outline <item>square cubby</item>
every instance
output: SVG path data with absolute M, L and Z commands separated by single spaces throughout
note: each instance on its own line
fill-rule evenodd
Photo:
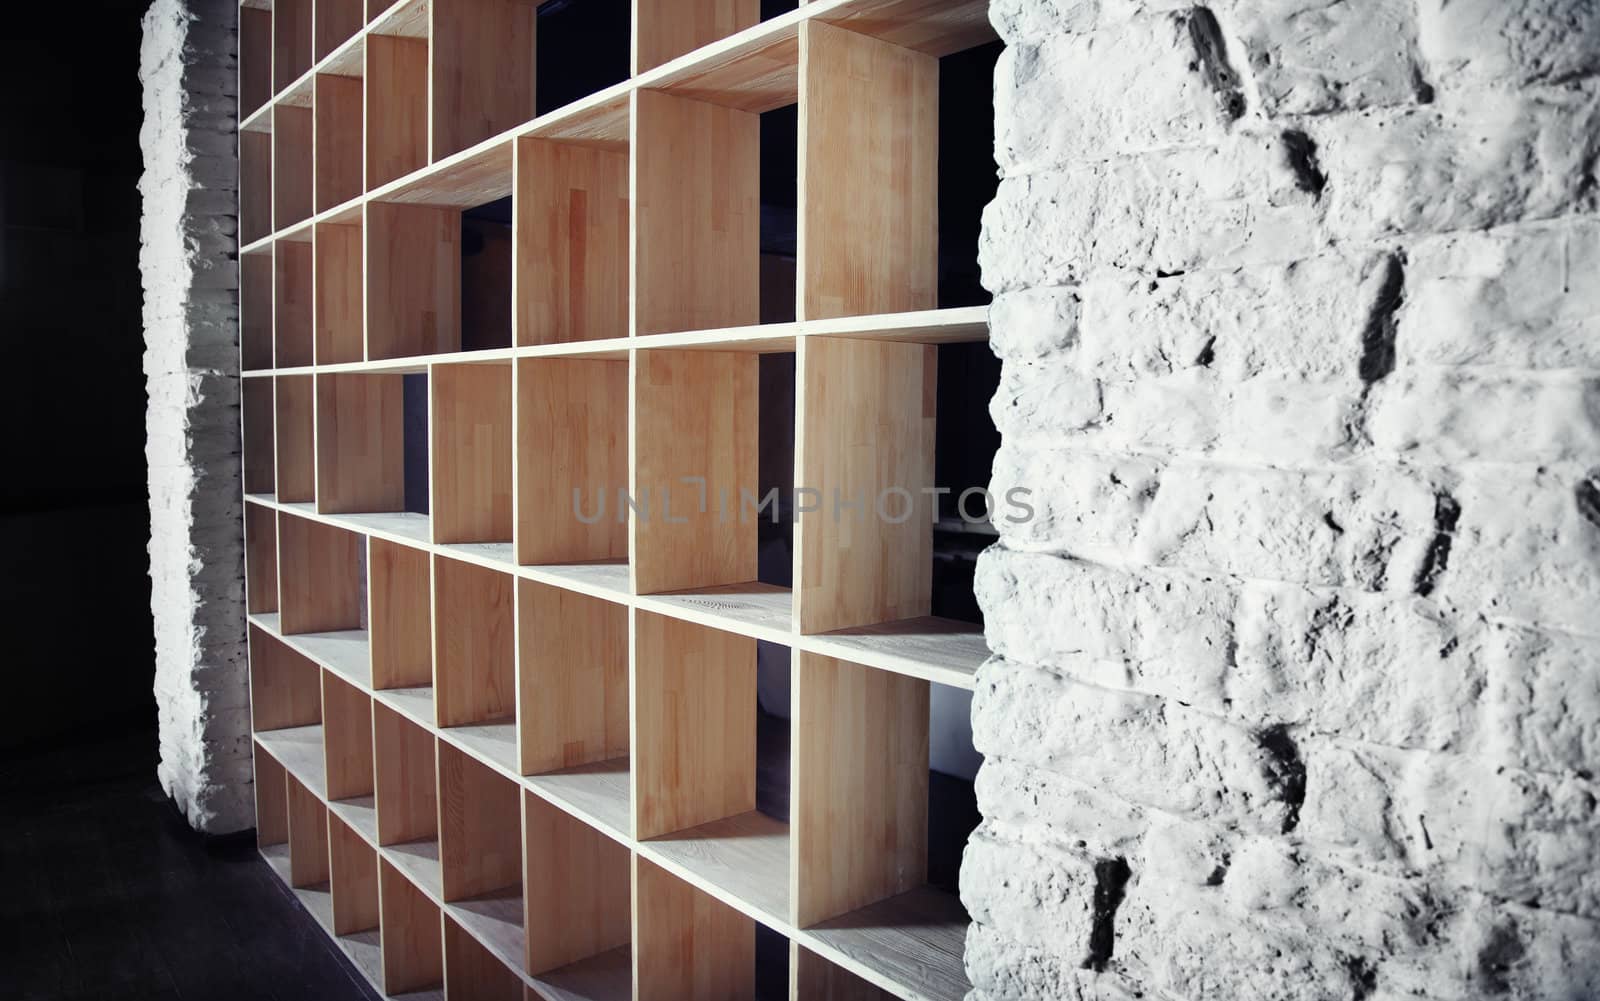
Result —
M 322 514 L 366 515 L 389 531 L 427 542 L 430 538 L 427 502 L 427 377 L 425 373 L 382 372 L 335 372 L 316 375 L 316 429 L 317 510 Z
M 288 823 L 287 772 L 277 760 L 256 744 L 253 751 L 257 846 L 263 851 L 277 846 L 286 851 L 288 839 Z
M 632 0 L 585 0 L 581 3 L 544 3 L 539 6 L 536 27 L 536 111 L 542 116 L 622 81 L 630 76 Z
M 434 542 L 445 544 L 503 543 L 505 559 L 510 563 L 513 534 L 512 443 L 512 363 L 506 362 L 434 365 L 431 376 L 432 454 L 432 495 L 430 506 Z
M 431 688 L 433 681 L 432 606 L 431 556 L 427 550 L 375 537 L 370 540 L 368 570 L 369 623 L 371 643 L 372 686 L 374 690 Z
M 486 947 L 460 921 L 455 913 L 447 913 L 444 918 L 443 943 L 445 993 L 447 998 L 461 998 L 473 1001 L 524 1001 L 524 983 L 515 971 Z
M 239 8 L 238 27 L 239 102 L 238 114 L 241 121 L 249 118 L 269 102 L 273 91 L 273 62 L 272 13 L 270 9 L 252 5 L 243 5 Z
M 381 698 L 375 701 L 372 714 L 377 838 L 379 845 L 390 846 L 421 843 L 435 846 L 431 852 L 436 860 L 439 833 L 436 776 L 436 739 L 427 729 L 390 707 Z
M 268 506 L 246 501 L 244 516 L 246 588 L 247 614 L 254 615 L 277 612 L 278 607 L 277 540 L 276 511 Z
M 376 22 L 365 40 L 364 67 L 365 187 L 369 192 L 426 166 L 429 161 L 428 142 L 428 94 L 429 48 L 427 7 L 423 3 L 420 16 Z
M 275 462 L 275 421 L 274 380 L 269 376 L 241 378 L 240 383 L 240 396 L 243 473 L 243 489 L 246 494 L 272 499 L 276 491 Z
M 273 248 L 274 274 L 273 295 L 274 299 L 273 320 L 275 366 L 280 369 L 308 367 L 314 363 L 313 304 L 314 254 L 311 229 L 303 229 L 290 236 L 275 240 Z
M 273 107 L 273 229 L 280 232 L 308 219 L 314 212 L 314 140 L 313 88 L 309 80 L 280 97 Z
M 362 535 L 312 519 L 284 513 L 279 518 L 280 623 L 283 634 L 342 632 L 364 630 L 366 622 L 365 581 L 366 538 Z
M 312 503 L 316 494 L 315 444 L 314 383 L 311 375 L 278 376 L 272 381 L 273 393 L 272 413 L 275 429 L 276 499 L 283 503 Z M 247 465 L 254 461 L 247 455 Z
M 382 963 L 382 988 L 385 995 L 394 996 L 443 989 L 444 981 L 442 915 L 438 904 L 386 857 L 379 861 L 380 935 Z
M 657 1001 L 709 997 L 743 1001 L 789 997 L 789 951 L 782 935 L 643 856 L 634 856 L 634 908 L 637 916 L 633 946 L 635 967 L 634 997 L 639 1001 Z
M 273 234 L 273 137 L 271 129 L 271 114 L 270 109 L 248 127 L 240 131 L 238 142 L 239 168 L 239 234 L 241 246 L 254 245 Z
M 476 934 L 493 942 L 501 959 L 509 965 L 520 967 L 524 960 L 522 873 L 521 788 L 517 782 L 445 740 L 438 743 L 439 818 L 439 848 L 442 895 L 452 915 Z M 514 943 L 506 932 L 513 927 L 519 932 Z
M 318 223 L 313 230 L 314 265 L 314 300 L 313 317 L 315 361 L 319 365 L 345 364 L 363 361 L 365 357 L 363 254 L 361 217 L 358 213 L 348 221 Z
M 314 208 L 319 213 L 335 208 L 361 195 L 364 190 L 364 80 L 362 76 L 319 72 L 314 78 L 313 124 L 315 149 Z
M 352 38 L 366 23 L 366 0 L 314 0 L 313 48 L 315 60 L 319 62 L 329 56 Z
M 626 970 L 628 947 L 631 940 L 630 851 L 626 846 L 527 790 L 523 794 L 524 880 L 540 891 L 525 896 L 526 970 L 537 978 L 567 970 Z M 626 975 L 620 985 L 626 989 Z
M 372 723 L 373 705 L 372 697 L 354 685 L 338 677 L 331 671 L 325 671 L 322 678 L 325 769 L 327 798 L 332 803 L 348 800 L 360 801 L 352 815 L 366 816 L 374 794 L 374 764 Z
M 273 332 L 273 301 L 274 265 L 271 247 L 240 254 L 240 331 L 241 367 L 243 372 L 270 370 L 274 367 Z
M 329 819 L 329 878 L 332 901 L 333 933 L 341 937 L 377 931 L 380 925 L 378 858 L 376 850 L 351 826 L 336 816 Z
M 328 811 L 321 799 L 292 772 L 287 780 L 288 820 L 288 836 L 291 886 L 295 888 L 323 888 L 329 883 Z
M 257 733 L 319 724 L 324 720 L 321 686 L 321 670 L 317 664 L 259 626 L 251 624 L 248 628 L 251 709 L 253 729 Z
M 513 732 L 516 709 L 515 650 L 515 595 L 513 575 L 460 560 L 435 555 L 433 567 L 434 593 L 434 659 L 436 724 L 441 727 L 457 727 L 497 725 L 510 735 L 512 765 L 516 758 Z

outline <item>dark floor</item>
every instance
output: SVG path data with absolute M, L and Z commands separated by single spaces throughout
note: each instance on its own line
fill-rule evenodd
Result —
M 337 1001 L 377 997 L 255 853 L 253 836 L 210 840 L 192 832 L 156 784 L 154 731 L 132 730 L 96 741 L 8 754 L 0 763 L 0 907 L 0 999 L 246 1001 L 257 999 Z

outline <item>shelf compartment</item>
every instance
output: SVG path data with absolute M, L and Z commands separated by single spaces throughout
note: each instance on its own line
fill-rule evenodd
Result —
M 280 568 L 280 628 L 285 635 L 297 633 L 320 633 L 362 629 L 364 613 L 363 577 L 364 539 L 357 534 L 316 521 L 282 513 L 279 520 Z
M 445 989 L 448 997 L 470 999 L 474 1001 L 523 1001 L 523 983 L 519 977 L 458 923 L 454 915 L 447 913 L 444 922 L 444 939 L 443 944 Z
M 630 808 L 631 778 L 629 758 L 615 758 L 606 761 L 528 776 L 524 779 L 524 783 L 542 797 L 618 840 L 627 839 L 632 828 Z
M 369 202 L 366 221 L 367 263 L 368 357 L 373 360 L 456 352 L 461 350 L 461 223 L 459 210 L 425 205 Z
M 325 212 L 363 194 L 363 149 L 364 80 L 360 77 L 318 73 L 314 81 L 314 106 L 315 159 L 314 198 L 316 211 Z
M 729 37 L 761 21 L 761 0 L 636 0 L 635 9 L 633 73 L 641 74 L 684 54 Z
M 315 227 L 314 244 L 315 285 L 314 298 L 315 361 L 319 365 L 361 362 L 365 359 L 365 347 L 362 260 L 362 228 L 359 221 L 349 224 L 320 223 Z
M 427 15 L 424 8 L 421 38 L 387 34 L 369 34 L 366 39 L 365 66 L 366 189 L 370 191 L 423 167 L 428 163 L 428 92 L 429 42 L 426 35 Z
M 273 256 L 270 250 L 263 252 L 249 253 L 240 255 L 240 319 L 241 365 L 244 372 L 267 370 L 274 368 L 273 347 Z M 245 134 L 241 134 L 241 147 L 244 143 Z
M 439 840 L 443 899 L 449 902 L 464 901 L 508 891 L 520 892 L 522 884 L 522 854 L 519 785 L 446 742 L 439 742 L 437 750 L 439 793 Z M 514 953 L 520 958 L 521 948 Z
M 276 511 L 270 507 L 246 501 L 244 515 L 247 613 L 251 615 L 266 612 L 276 612 L 278 605 L 277 544 Z
M 372 647 L 372 687 L 376 690 L 432 685 L 433 672 L 431 556 L 427 551 L 373 537 L 369 543 L 369 594 Z
M 336 816 L 329 818 L 330 885 L 332 898 L 333 933 L 338 937 L 379 929 L 380 920 L 377 852 L 350 826 Z
M 308 71 L 314 63 L 313 37 L 313 0 L 273 0 L 274 89 L 280 92 Z
M 254 732 L 315 725 L 322 722 L 321 671 L 315 663 L 256 625 L 248 626 L 251 707 Z
M 893 987 L 895 995 L 925 998 L 934 1001 L 962 1001 L 972 989 L 962 964 L 969 918 L 956 897 L 930 888 L 918 889 L 848 914 L 801 933 L 801 941 L 881 987 Z
M 435 543 L 511 542 L 513 534 L 512 475 L 512 365 L 503 363 L 437 365 L 432 370 L 430 412 L 432 416 L 432 494 L 430 506 Z
M 239 135 L 240 181 L 240 214 L 239 223 L 241 246 L 247 246 L 270 236 L 273 230 L 273 139 L 271 130 L 242 130 Z
M 314 115 L 311 107 L 303 107 L 280 100 L 273 108 L 273 228 L 282 231 L 310 217 L 313 212 Z
M 314 363 L 313 346 L 313 278 L 314 250 L 308 234 L 306 239 L 280 239 L 274 242 L 274 311 L 275 366 L 280 369 L 310 366 Z
M 245 6 L 240 8 L 238 23 L 239 117 L 241 121 L 265 105 L 271 98 L 273 91 L 273 62 L 272 15 L 271 10 Z
M 442 988 L 444 984 L 441 914 L 439 907 L 386 858 L 379 860 L 380 898 L 380 930 L 384 993 L 391 996 Z
M 882 989 L 842 967 L 831 962 L 796 942 L 790 942 L 790 964 L 793 971 L 792 996 L 796 998 L 825 998 L 831 1001 L 894 1001 L 896 995 Z
M 326 807 L 316 793 L 291 773 L 288 777 L 289 846 L 291 887 L 304 888 L 322 886 L 329 881 L 328 820 Z
M 323 729 L 320 724 L 258 732 L 255 736 L 256 743 L 282 765 L 288 774 L 303 784 L 320 799 L 325 791 Z
M 518 480 L 517 561 L 522 564 L 590 563 L 627 558 L 628 527 L 620 507 L 628 481 L 628 361 L 603 359 L 550 358 L 517 360 Z
M 374 743 L 375 787 L 379 844 L 387 846 L 419 841 L 436 841 L 438 837 L 438 818 L 436 788 L 435 738 L 425 729 L 380 701 L 374 704 L 372 720 Z
M 372 722 L 373 704 L 369 695 L 329 672 L 322 672 L 322 687 L 327 795 L 330 801 L 374 796 L 374 771 Z
M 434 650 L 437 726 L 451 727 L 513 720 L 516 708 L 514 627 L 515 601 L 512 576 L 462 561 L 436 556 L 434 560 Z
M 313 377 L 308 375 L 279 376 L 273 381 L 276 436 L 276 497 L 281 503 L 306 503 L 314 500 L 316 491 L 316 471 L 314 461 L 315 428 Z M 246 456 L 247 465 L 253 460 Z
M 739 910 L 770 924 L 785 924 L 789 919 L 791 838 L 788 824 L 753 810 L 737 815 L 641 842 L 641 850 L 660 863 L 668 863 L 718 890 L 719 894 L 736 902 Z
M 955 688 L 972 689 L 977 669 L 991 656 L 981 627 L 975 624 L 928 616 L 850 628 L 806 637 L 802 645 L 809 651 L 888 671 L 918 677 Z
M 630 851 L 624 846 L 529 792 L 523 792 L 524 876 L 527 886 L 539 888 L 537 893 L 526 894 L 524 918 L 526 949 L 524 969 L 535 975 L 551 972 L 629 945 L 631 934 L 631 909 L 629 879 Z
M 334 373 L 316 376 L 317 436 L 316 440 L 317 510 L 323 514 L 398 512 L 406 507 L 405 375 L 398 374 Z
M 628 612 L 625 606 L 522 579 L 518 583 L 520 706 L 518 715 L 521 771 L 525 774 L 548 772 L 627 757 L 629 749 L 628 692 Z
M 758 113 L 793 104 L 797 102 L 799 71 L 799 28 L 794 19 L 786 19 L 723 41 L 714 50 L 698 53 L 692 58 L 675 60 L 641 75 L 638 82 L 641 87 L 666 91 L 678 96 Z
M 433 160 L 438 161 L 532 119 L 535 115 L 536 7 L 521 0 L 433 0 L 431 26 L 431 79 L 429 87 Z
M 257 839 L 258 848 L 264 849 L 270 846 L 287 844 L 289 835 L 288 822 L 287 776 L 284 767 L 258 745 L 254 749 L 254 781 Z
M 321 62 L 362 29 L 366 22 L 365 0 L 315 0 L 313 37 L 315 61 Z
M 244 491 L 248 494 L 273 495 L 276 491 L 274 449 L 274 394 L 273 379 L 241 379 L 240 394 Z
M 515 144 L 516 251 L 521 273 L 516 278 L 516 344 L 521 345 L 564 343 L 623 337 L 628 335 L 629 269 L 628 154 L 597 147 L 522 137 Z
M 634 997 L 637 1001 L 676 1001 L 683 998 L 753 999 L 755 994 L 755 923 L 743 914 L 637 854 L 633 861 L 634 926 L 633 931 Z

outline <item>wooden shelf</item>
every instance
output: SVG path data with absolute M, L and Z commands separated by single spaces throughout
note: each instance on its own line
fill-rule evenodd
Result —
M 285 503 L 313 502 L 316 492 L 316 473 L 314 461 L 315 427 L 313 377 L 308 375 L 279 376 L 272 382 L 275 397 L 273 411 L 276 429 L 276 500 Z
M 273 245 L 274 275 L 274 302 L 273 317 L 275 364 L 279 369 L 309 366 L 314 362 L 313 307 L 313 245 L 307 240 L 280 238 Z
M 789 923 L 790 903 L 789 896 L 790 834 L 788 825 L 753 811 L 644 841 L 639 848 L 655 862 L 681 874 L 701 886 L 714 889 L 716 897 L 764 923 L 783 927 Z
M 491 917 L 460 907 L 447 908 L 443 941 L 446 996 L 454 998 L 471 998 L 477 1001 L 522 1001 L 523 984 L 502 953 L 481 944 L 485 937 L 497 942 L 506 937 L 498 916 Z
M 271 370 L 274 366 L 273 325 L 273 259 L 270 253 L 242 254 L 239 261 L 240 275 L 240 330 L 242 371 Z
M 363 258 L 362 229 L 359 219 L 353 223 L 318 223 L 314 230 L 314 305 L 313 316 L 315 360 L 318 365 L 362 362 L 365 356 Z
M 404 511 L 406 505 L 405 376 L 397 374 L 340 374 L 316 375 L 316 434 L 317 512 L 331 514 Z
M 380 845 L 392 845 L 423 840 L 436 842 L 438 835 L 435 740 L 429 732 L 378 700 L 372 710 L 378 839 Z
M 276 513 L 273 508 L 259 504 L 246 502 L 244 517 L 247 613 L 252 615 L 264 612 L 276 612 L 278 605 L 277 545 Z
M 433 565 L 434 591 L 434 659 L 437 723 L 441 728 L 515 720 L 515 603 L 513 577 L 457 560 L 435 557 Z
M 249 494 L 274 494 L 276 487 L 274 447 L 275 433 L 274 388 L 271 380 L 250 379 L 241 381 L 240 398 L 245 492 Z
M 550 973 L 627 946 L 631 939 L 629 849 L 528 791 L 523 794 L 524 877 L 528 886 L 539 889 L 527 897 L 523 925 L 526 930 L 524 968 L 534 974 Z
M 280 626 L 284 634 L 319 633 L 362 629 L 364 611 L 362 570 L 365 542 L 358 535 L 311 520 L 285 514 L 279 514 Z
M 380 861 L 380 919 L 382 970 L 382 991 L 389 996 L 444 987 L 444 962 L 442 940 L 442 916 L 439 906 L 393 865 L 386 854 Z
M 513 534 L 512 485 L 512 365 L 504 362 L 434 366 L 431 378 L 432 449 L 430 510 L 435 543 L 511 543 Z
M 316 725 L 322 723 L 321 671 L 317 664 L 292 649 L 281 640 L 259 627 L 252 626 L 247 630 L 252 667 L 250 680 L 253 729 L 258 733 Z

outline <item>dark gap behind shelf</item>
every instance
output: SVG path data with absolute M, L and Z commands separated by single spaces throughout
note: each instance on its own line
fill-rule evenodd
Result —
M 759 380 L 758 483 L 754 485 L 739 484 L 738 489 L 755 489 L 757 502 L 776 489 L 777 524 L 773 523 L 772 506 L 762 510 L 758 518 L 754 510 L 747 511 L 755 525 L 758 542 L 758 581 L 782 587 L 792 587 L 794 514 L 793 510 L 796 391 L 796 355 L 791 352 L 759 355 Z M 729 511 L 744 513 L 749 509 L 740 508 L 738 497 L 729 496 Z M 749 532 L 750 526 L 741 524 L 738 529 Z
M 760 322 L 764 324 L 795 321 L 798 179 L 798 105 L 791 105 L 760 114 Z
M 763 641 L 757 641 L 758 702 L 754 708 L 757 713 L 757 740 L 756 755 L 757 789 L 757 811 L 786 824 L 789 820 L 790 784 L 790 735 L 789 704 L 791 652 L 788 647 Z
M 755 1001 L 787 1001 L 789 994 L 789 941 L 784 935 L 757 922 L 755 926 Z
M 403 438 L 405 497 L 405 511 L 428 515 L 430 495 L 429 466 L 429 421 L 428 414 L 429 396 L 428 377 L 424 372 L 403 375 Z
M 977 253 L 982 211 L 995 196 L 999 178 L 993 154 L 994 132 L 993 84 L 995 65 L 1005 45 L 997 41 L 941 58 L 939 92 L 939 177 L 938 206 L 939 231 L 938 304 L 940 308 L 987 305 L 992 297 L 981 285 Z
M 538 7 L 536 33 L 536 114 L 546 114 L 630 77 L 632 0 L 547 0 Z
M 937 415 L 935 438 L 935 482 L 949 491 L 939 496 L 939 524 L 934 533 L 932 580 L 932 615 L 982 625 L 982 618 L 973 590 L 976 555 L 996 540 L 990 525 L 962 519 L 962 509 L 975 521 L 982 522 L 988 514 L 984 495 L 972 494 L 962 506 L 962 492 L 972 488 L 987 489 L 1000 439 L 989 413 L 989 403 L 999 387 L 1001 364 L 984 342 L 941 345 L 938 350 Z M 1001 515 L 1010 510 L 1003 497 L 992 500 Z
M 512 200 L 510 196 L 463 211 L 461 225 L 461 349 L 469 351 L 509 348 L 512 342 Z

